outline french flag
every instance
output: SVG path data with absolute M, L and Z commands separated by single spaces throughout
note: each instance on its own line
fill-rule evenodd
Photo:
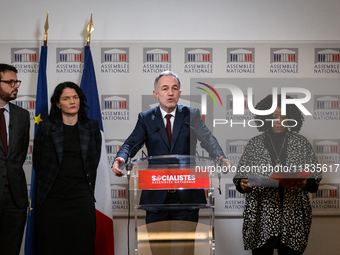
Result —
M 100 106 L 96 80 L 93 62 L 91 52 L 89 46 L 85 46 L 84 51 L 85 55 L 84 68 L 80 87 L 83 91 L 87 99 L 87 103 L 90 108 L 88 115 L 89 118 L 97 120 L 101 129 L 102 141 L 101 158 L 97 170 L 97 175 L 95 188 L 96 208 L 96 219 L 97 223 L 96 228 L 96 239 L 95 243 L 96 249 L 96 255 L 114 255 L 114 244 L 112 212 L 112 205 L 110 183 L 110 170 L 107 159 L 107 154 L 105 146 L 105 141 L 101 116 Z

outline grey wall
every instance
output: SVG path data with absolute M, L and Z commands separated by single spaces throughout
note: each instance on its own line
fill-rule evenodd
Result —
M 213 0 L 209 1 L 199 0 L 146 0 L 142 1 L 134 0 L 57 0 L 12 0 L 10 1 L 2 1 L 0 8 L 0 40 L 43 40 L 43 28 L 47 11 L 50 12 L 50 19 L 49 40 L 84 40 L 86 34 L 84 29 L 92 12 L 95 29 L 92 40 L 232 40 L 340 40 L 339 26 L 340 20 L 339 14 L 340 6 L 340 0 L 287 0 L 283 1 L 273 0 Z

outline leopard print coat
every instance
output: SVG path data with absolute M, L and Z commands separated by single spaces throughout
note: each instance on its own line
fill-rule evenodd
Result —
M 278 188 L 264 187 L 253 187 L 252 191 L 247 192 L 244 212 L 243 235 L 244 247 L 247 251 L 262 247 L 266 243 L 270 237 L 276 236 L 280 236 L 280 242 L 297 251 L 303 252 L 307 245 L 312 219 L 312 210 L 309 199 L 308 190 L 298 191 L 294 191 L 284 188 L 283 209 L 281 206 Z M 247 179 L 247 172 L 240 170 L 242 166 L 249 166 L 272 165 L 271 157 L 268 150 L 264 144 L 266 132 L 249 140 L 247 145 L 238 165 L 236 174 L 234 178 L 234 183 L 239 191 L 244 192 L 240 187 L 240 179 Z M 314 153 L 311 145 L 305 137 L 296 133 L 288 132 L 286 166 L 305 166 L 305 164 L 317 164 L 318 160 Z M 312 191 L 316 192 L 322 177 L 322 173 L 315 173 L 312 180 L 317 188 Z M 256 172 L 265 176 L 269 176 L 271 172 Z

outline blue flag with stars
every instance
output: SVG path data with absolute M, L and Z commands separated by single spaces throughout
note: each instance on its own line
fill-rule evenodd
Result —
M 35 118 L 35 124 L 34 135 L 37 129 L 40 122 L 41 121 L 46 119 L 48 115 L 48 104 L 47 81 L 46 71 L 47 59 L 47 46 L 41 46 L 41 52 L 39 66 L 38 76 L 36 97 Z M 36 197 L 36 176 L 34 170 L 32 166 L 31 181 L 31 186 L 29 204 L 29 210 L 27 220 L 26 232 L 25 243 L 25 255 L 32 255 L 36 254 L 35 249 L 35 219 Z

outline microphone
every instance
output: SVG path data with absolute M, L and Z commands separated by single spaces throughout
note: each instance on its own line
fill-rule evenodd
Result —
M 210 144 L 198 131 L 187 122 L 186 121 L 185 126 L 186 126 L 191 129 L 194 130 L 197 135 L 201 138 L 202 138 L 203 141 L 207 143 L 210 148 L 214 148 L 213 149 L 216 155 L 216 163 L 217 161 L 219 165 L 220 163 L 218 156 L 218 153 L 215 147 Z M 219 172 L 217 172 L 217 174 L 219 182 L 219 186 L 218 188 L 220 196 L 221 194 L 221 190 L 220 186 L 221 182 L 221 173 Z M 217 142 L 216 138 L 214 137 L 216 141 Z
M 161 128 L 157 127 L 156 128 L 154 131 L 144 138 L 139 142 L 132 147 L 129 152 L 128 157 L 128 162 L 126 166 L 127 174 L 128 178 L 130 175 L 130 171 L 132 170 L 131 155 L 132 150 L 137 146 L 138 146 L 145 142 L 149 137 L 155 133 L 159 132 Z
M 129 152 L 128 157 L 129 158 L 130 158 L 132 150 L 137 146 L 141 144 L 146 141 L 149 137 L 155 133 L 160 131 L 160 129 L 158 126 L 153 132 L 144 138 L 139 142 L 132 147 Z
M 195 133 L 205 142 L 209 145 L 209 147 L 213 148 L 214 152 L 215 153 L 217 158 L 218 158 L 218 153 L 215 147 L 212 146 L 199 132 L 187 122 L 186 121 L 185 126 L 186 126 L 191 129 L 194 130 Z

